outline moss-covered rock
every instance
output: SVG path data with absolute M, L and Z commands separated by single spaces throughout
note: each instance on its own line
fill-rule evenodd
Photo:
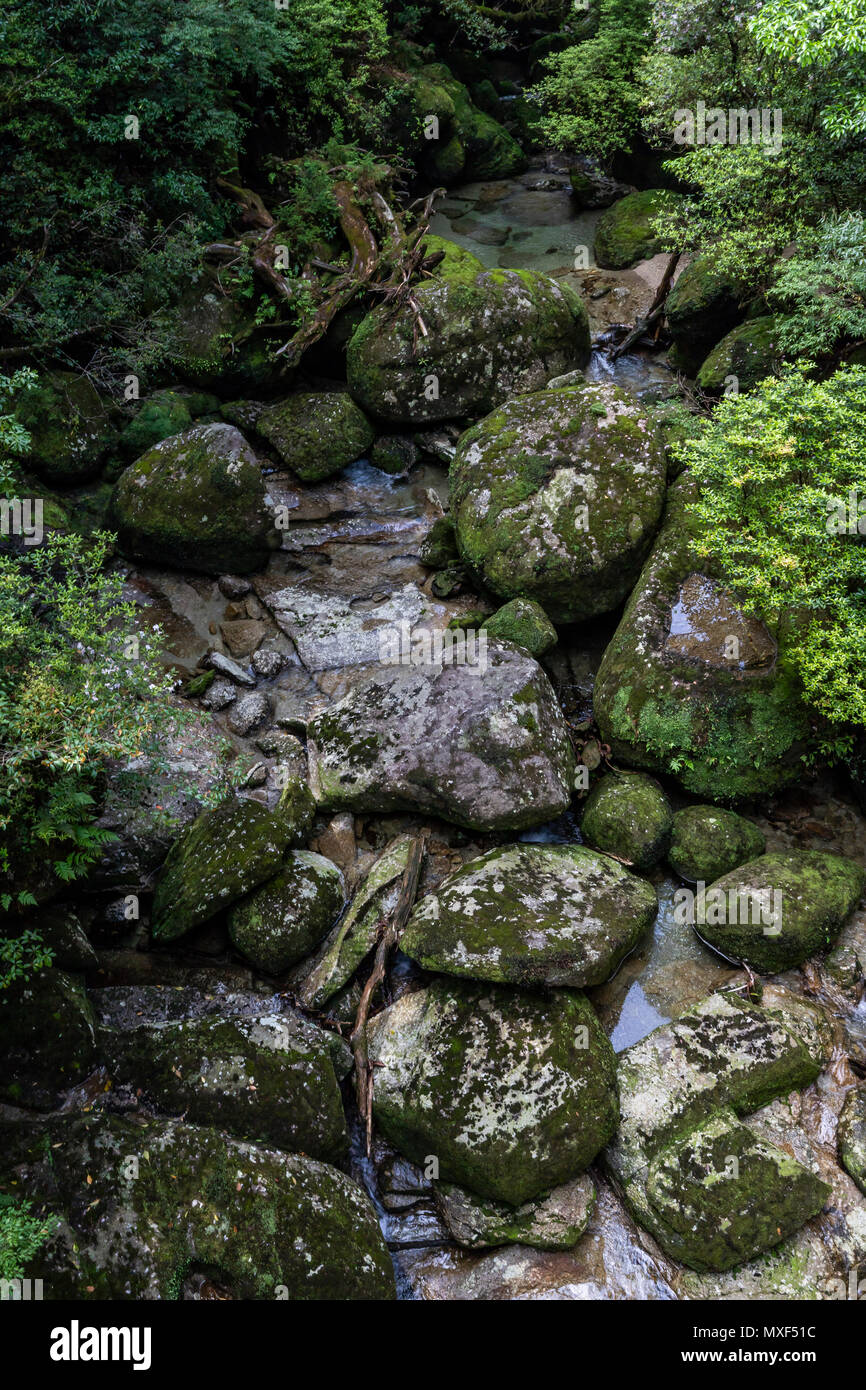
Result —
M 278 873 L 287 848 L 302 842 L 310 823 L 308 814 L 301 818 L 270 811 L 259 802 L 235 797 L 198 816 L 174 844 L 167 857 L 156 888 L 152 910 L 152 930 L 156 939 L 175 940 Z
M 259 460 L 239 430 L 228 424 L 199 425 L 159 443 L 126 469 L 115 486 L 109 509 L 109 524 L 117 531 L 120 550 L 133 558 L 216 574 L 228 572 L 245 573 L 262 566 L 281 540 L 266 502 L 266 491 Z
M 375 945 L 380 924 L 396 908 L 413 838 L 406 834 L 390 842 L 368 871 L 344 917 L 335 927 L 314 958 L 297 972 L 293 986 L 298 1001 L 304 1008 L 319 1010 L 350 981 L 358 967 Z
M 585 1232 L 596 1205 L 596 1188 L 590 1176 L 584 1173 L 541 1198 L 514 1208 L 502 1203 L 479 1197 L 455 1185 L 438 1183 L 435 1190 L 437 1206 L 453 1239 L 466 1248 L 478 1249 L 517 1244 L 544 1250 L 571 1249 Z
M 449 661 L 387 666 L 354 687 L 345 698 L 309 722 L 311 784 L 320 806 L 361 811 L 420 811 L 475 829 L 503 831 L 528 828 L 558 815 L 570 803 L 573 780 L 573 754 L 567 728 L 547 677 L 534 660 L 512 647 L 489 642 L 482 650 L 481 637 L 467 640 L 457 633 Z
M 418 460 L 420 451 L 410 435 L 398 434 L 384 434 L 377 437 L 369 451 L 369 461 L 375 467 L 393 476 L 402 476 L 409 472 Z
M 373 1115 L 385 1135 L 402 1153 L 423 1165 L 431 1155 L 438 1159 L 440 1177 L 484 1196 L 518 1207 L 582 1172 L 615 1131 L 617 1118 L 613 1052 L 588 1001 L 579 993 L 561 990 L 547 999 L 501 987 L 435 982 L 427 989 L 406 995 L 372 1020 L 368 1028 L 370 1061 L 377 1064 Z
M 663 210 L 676 202 L 678 195 L 664 189 L 651 189 L 628 194 L 621 198 L 606 210 L 597 223 L 594 250 L 598 265 L 606 269 L 622 269 L 655 255 L 664 248 L 653 226 L 654 220 Z
M 33 387 L 15 397 L 15 416 L 31 435 L 27 458 L 28 465 L 50 482 L 62 485 L 71 485 L 90 477 L 95 473 L 116 436 L 110 412 L 89 380 L 73 372 L 57 371 L 43 375 Z
M 837 1130 L 837 1143 L 839 1160 L 864 1194 L 866 1194 L 866 1084 L 860 1084 L 849 1092 L 840 1114 Z
M 427 64 L 411 76 L 411 101 L 415 118 L 432 131 L 427 118 L 434 116 L 439 126 L 435 138 L 423 137 L 420 152 L 425 167 L 431 178 L 447 183 L 474 180 L 490 180 L 506 178 L 526 168 L 527 160 L 516 140 L 497 120 L 474 105 L 467 89 L 443 63 Z
M 396 312 L 384 304 L 367 315 L 354 334 L 347 349 L 347 376 L 350 393 L 365 411 L 380 419 L 413 425 L 483 413 L 515 392 L 537 390 L 552 377 L 587 361 L 590 349 L 587 313 L 579 297 L 568 287 L 535 271 L 485 269 L 476 258 L 464 253 L 441 262 L 435 274 L 416 289 L 414 298 L 428 334 L 419 336 L 415 311 L 409 305 Z
M 421 544 L 419 551 L 419 558 L 423 564 L 435 569 L 442 569 L 453 565 L 459 561 L 459 556 L 453 519 L 449 516 L 441 516 L 434 521 Z
M 49 1109 L 62 1091 L 83 1081 L 97 1065 L 98 1057 L 93 1013 L 81 980 L 58 969 L 47 968 L 35 972 L 27 981 L 14 981 L 0 994 L 0 1096 L 9 1103 Z
M 231 909 L 228 918 L 229 933 L 234 945 L 258 970 L 271 974 L 280 974 L 312 952 L 333 925 L 344 904 L 344 886 L 341 872 L 329 859 L 306 850 L 291 850 L 278 873 Z
M 607 980 L 655 919 L 658 905 L 655 890 L 613 861 L 583 846 L 520 843 L 491 850 L 461 867 L 415 907 L 401 940 L 402 950 L 430 971 L 526 986 L 592 986 Z
M 602 659 L 594 691 L 594 711 L 601 732 L 617 759 L 647 771 L 674 776 L 691 794 L 713 800 L 733 800 L 772 792 L 798 777 L 811 728 L 783 631 L 776 640 L 759 621 L 745 616 L 695 549 L 700 527 L 687 507 L 695 485 L 686 474 L 669 491 L 666 519 L 616 632 Z
M 701 938 L 730 958 L 747 962 L 756 970 L 770 974 L 798 966 L 817 952 L 829 949 L 858 902 L 866 880 L 866 871 L 856 862 L 831 853 L 799 850 L 787 852 L 764 854 L 721 877 L 707 889 L 705 908 L 695 926 Z
M 4 1170 L 0 1190 L 18 1195 L 23 1183 L 38 1206 L 62 1217 L 54 1238 L 36 1256 L 31 1273 L 44 1278 L 47 1298 L 112 1300 L 179 1300 L 188 1277 L 207 1270 L 236 1300 L 373 1300 L 394 1298 L 394 1272 L 372 1206 L 363 1191 L 342 1172 L 312 1159 L 250 1144 L 177 1121 L 128 1119 L 95 1113 L 85 1116 L 64 1116 L 40 1125 L 3 1125 Z
M 580 830 L 585 841 L 599 849 L 616 854 L 625 859 L 639 871 L 645 871 L 653 867 L 666 853 L 670 842 L 673 817 L 667 797 L 657 782 L 641 773 L 610 773 L 596 783 L 587 800 Z
M 485 584 L 503 599 L 530 598 L 540 603 L 553 623 L 580 621 L 616 607 L 629 594 L 648 552 L 662 511 L 666 481 L 666 463 L 660 437 L 641 405 L 607 382 L 517 395 L 462 435 L 450 472 L 451 505 L 462 557 L 479 572 Z
M 778 373 L 782 360 L 778 344 L 778 319 L 774 316 L 765 316 L 747 320 L 730 331 L 717 345 L 705 360 L 697 375 L 697 386 L 709 393 L 721 393 L 729 385 L 731 378 L 736 378 L 737 390 L 749 390 L 764 378 Z
M 758 827 L 730 810 L 704 805 L 688 806 L 674 814 L 668 861 L 678 876 L 688 881 L 710 883 L 765 852 L 765 837 Z
M 500 608 L 486 620 L 483 625 L 489 636 L 500 640 L 512 642 L 536 658 L 556 645 L 558 639 L 556 630 L 539 604 L 530 599 L 516 598 Z
M 690 373 L 696 372 L 712 350 L 742 319 L 741 287 L 729 274 L 719 269 L 711 253 L 695 258 L 681 273 L 666 301 L 665 312 L 677 355 L 677 364 Z
M 167 359 L 182 378 L 203 389 L 233 395 L 270 388 L 282 381 L 279 360 L 274 361 L 266 334 L 257 331 L 254 307 L 225 291 L 225 286 L 207 278 L 190 288 L 179 304 L 160 317 L 158 327 L 165 343 Z
M 284 463 L 303 480 L 313 482 L 329 477 L 359 458 L 372 444 L 375 432 L 364 414 L 346 392 L 299 392 L 266 407 L 258 417 L 256 427 L 259 433 L 274 446 Z
M 120 438 L 120 447 L 126 456 L 134 459 L 165 439 L 191 428 L 193 424 L 193 418 L 187 398 L 171 390 L 157 391 L 145 401 L 124 429 Z
M 721 1111 L 661 1151 L 649 1164 L 646 1196 L 658 1223 L 656 1232 L 667 1253 L 698 1271 L 731 1269 L 777 1245 L 822 1209 L 831 1191 L 830 1186 L 782 1150 L 756 1136 L 730 1112 Z
M 241 1138 L 267 1143 L 329 1162 L 344 1163 L 348 1153 L 348 1136 L 332 1051 L 327 1036 L 301 1018 L 282 1013 L 238 1018 L 209 1017 L 122 1030 L 103 1030 L 101 1040 L 113 1078 L 139 1091 L 157 1110 L 187 1118 L 192 1123 L 215 1126 Z

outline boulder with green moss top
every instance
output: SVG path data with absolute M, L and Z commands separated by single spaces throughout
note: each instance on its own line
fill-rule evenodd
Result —
M 383 667 L 308 724 L 312 787 L 320 806 L 359 811 L 415 811 L 479 830 L 502 831 L 524 829 L 559 815 L 570 803 L 574 762 L 568 731 L 548 679 L 536 662 L 515 648 L 456 633 L 446 662 Z
M 393 1268 L 371 1204 L 360 1187 L 339 1170 L 310 1158 L 249 1144 L 178 1121 L 129 1119 L 95 1113 L 84 1116 L 63 1116 L 38 1125 L 2 1122 L 4 1161 L 0 1192 L 18 1195 L 23 1173 L 32 1199 L 62 1219 L 52 1241 L 36 1255 L 31 1272 L 45 1279 L 46 1297 L 79 1299 L 85 1286 L 96 1300 L 177 1300 L 194 1291 L 201 1271 L 213 1271 L 234 1300 L 374 1300 L 394 1298 Z
M 98 1064 L 98 1056 L 93 1013 L 81 979 L 55 968 L 44 968 L 8 985 L 0 998 L 0 1096 L 7 1102 L 39 1108 L 51 1108 L 62 1091 L 83 1081 Z
M 597 264 L 604 269 L 622 269 L 655 255 L 664 248 L 653 224 L 658 215 L 678 201 L 678 195 L 663 189 L 651 189 L 628 194 L 609 206 L 600 219 L 596 228 L 594 251 Z
M 402 1153 L 422 1165 L 435 1155 L 441 1179 L 517 1208 L 582 1173 L 617 1128 L 614 1054 L 589 1002 L 578 992 L 559 991 L 547 998 L 498 986 L 436 981 L 427 989 L 406 995 L 370 1021 L 368 1032 L 370 1061 L 375 1065 L 374 1116 L 385 1137 Z
M 429 970 L 457 976 L 536 987 L 597 985 L 609 978 L 654 921 L 658 906 L 655 890 L 612 860 L 583 846 L 520 843 L 496 848 L 460 867 L 415 907 L 401 940 L 401 950 Z
M 297 971 L 293 984 L 296 999 L 304 1008 L 319 1010 L 349 982 L 360 964 L 376 944 L 379 925 L 396 908 L 413 838 L 407 835 L 391 841 L 371 867 L 342 920 L 336 925 L 315 956 Z
M 241 433 L 232 425 L 215 423 L 194 427 L 157 444 L 123 472 L 114 489 L 109 510 L 109 523 L 116 531 L 121 552 L 136 559 L 214 574 L 229 572 L 245 573 L 263 566 L 271 551 L 279 547 L 280 537 L 266 499 L 266 489 L 259 460 Z
M 771 974 L 798 966 L 817 952 L 829 949 L 859 901 L 866 879 L 866 871 L 856 862 L 828 852 L 796 850 L 761 855 L 711 883 L 699 921 L 694 922 L 700 937 L 729 958 L 746 962 L 759 972 Z
M 421 544 L 419 551 L 419 558 L 423 564 L 436 569 L 441 569 L 459 562 L 459 556 L 453 519 L 449 516 L 441 516 L 434 521 Z
M 344 904 L 344 882 L 339 868 L 321 855 L 304 850 L 291 850 L 276 875 L 230 909 L 228 920 L 229 934 L 234 945 L 257 970 L 278 975 L 311 953 L 331 929 Z
M 847 1097 L 839 1117 L 837 1132 L 837 1146 L 840 1161 L 862 1191 L 866 1194 L 866 1083 L 852 1088 Z
M 676 354 L 677 364 L 691 374 L 696 372 L 712 350 L 742 319 L 741 287 L 730 274 L 719 269 L 711 253 L 695 258 L 681 273 L 666 300 L 665 311 Z
M 514 1208 L 504 1203 L 482 1198 L 452 1184 L 437 1183 L 435 1190 L 437 1207 L 453 1239 L 466 1248 L 479 1249 L 518 1244 L 544 1250 L 571 1249 L 585 1232 L 596 1205 L 596 1188 L 588 1174 L 583 1173 L 544 1196 Z
M 256 430 L 274 446 L 282 461 L 304 481 L 315 482 L 330 476 L 358 459 L 372 444 L 375 432 L 370 422 L 346 392 L 299 392 L 264 408 L 257 418 Z
M 727 1269 L 769 1249 L 824 1205 L 823 1187 L 807 1180 L 798 1164 L 791 1170 L 789 1155 L 754 1147 L 735 1119 L 812 1083 L 832 1053 L 833 1031 L 818 1008 L 786 993 L 774 1007 L 763 1008 L 735 994 L 712 994 L 673 1023 L 666 1024 L 623 1052 L 617 1061 L 621 1116 L 619 1130 L 604 1156 L 636 1220 L 654 1235 L 667 1253 L 696 1269 Z M 688 1230 L 682 1224 L 680 1201 L 689 1208 Z M 789 1187 L 797 1192 L 797 1202 L 789 1204 Z
M 344 1044 L 342 1060 L 335 1056 L 331 1039 L 299 1016 L 280 1013 L 236 1018 L 208 1017 L 121 1030 L 103 1029 L 101 1041 L 112 1078 L 141 1092 L 150 1104 L 166 1114 L 182 1115 L 193 1123 L 214 1126 L 240 1137 L 340 1164 L 348 1155 L 348 1137 L 338 1081 L 350 1068 L 351 1058 Z
M 437 138 L 422 140 L 424 164 L 431 178 L 447 183 L 463 180 L 492 180 L 506 178 L 527 168 L 526 157 L 514 137 L 494 118 L 474 105 L 466 88 L 443 63 L 432 63 L 412 74 L 411 101 L 415 117 L 423 124 L 434 118 L 437 124 Z
M 639 871 L 649 870 L 665 856 L 670 842 L 673 818 L 669 802 L 663 790 L 654 779 L 639 773 L 610 773 L 596 783 L 587 799 L 581 824 L 581 833 L 586 842 L 601 850 L 613 853 L 625 859 Z
M 73 372 L 57 371 L 43 374 L 33 387 L 15 396 L 14 415 L 30 434 L 27 462 L 39 476 L 59 485 L 73 485 L 95 474 L 117 435 L 110 411 L 88 379 Z
M 759 828 L 743 817 L 729 810 L 705 805 L 694 805 L 674 813 L 671 840 L 667 856 L 669 864 L 680 877 L 688 881 L 710 883 L 763 853 L 765 848 L 765 838 Z
M 279 359 L 273 360 L 274 341 L 268 344 L 267 335 L 257 329 L 254 309 L 213 281 L 206 279 L 190 289 L 178 305 L 159 317 L 158 324 L 165 346 L 167 360 L 183 379 L 206 390 L 228 395 L 238 395 L 264 388 L 285 386 L 285 376 L 280 375 Z
M 762 623 L 743 614 L 728 591 L 720 586 L 705 556 L 697 551 L 700 529 L 688 507 L 695 486 L 686 474 L 669 490 L 666 520 L 599 668 L 594 693 L 594 710 L 599 729 L 618 760 L 644 770 L 674 776 L 689 793 L 714 800 L 733 800 L 770 793 L 799 777 L 811 727 L 783 633 L 778 643 Z
M 484 627 L 490 637 L 515 643 L 536 658 L 556 645 L 558 638 L 556 630 L 541 605 L 530 599 L 516 598 L 500 608 L 484 621 Z
M 312 802 L 289 788 L 290 801 L 283 800 L 273 813 L 259 802 L 232 797 L 213 810 L 202 812 L 175 842 L 166 859 L 155 892 L 151 916 L 153 933 L 157 939 L 170 940 L 182 936 L 279 872 L 287 848 L 303 843 L 312 819 Z
M 395 314 L 387 305 L 374 308 L 358 326 L 347 349 L 347 376 L 350 393 L 364 410 L 383 420 L 413 425 L 480 414 L 517 392 L 537 390 L 553 376 L 586 362 L 589 355 L 589 326 L 584 304 L 568 286 L 535 271 L 486 269 L 474 256 L 450 253 L 437 267 L 432 277 L 417 288 L 413 296 L 428 333 L 419 337 L 415 309 L 406 305 Z
M 124 429 L 120 438 L 120 447 L 126 456 L 136 458 L 163 440 L 191 428 L 194 422 L 187 398 L 171 390 L 157 391 L 145 401 Z
M 646 412 L 635 400 L 606 382 L 545 391 L 514 397 L 462 435 L 450 472 L 451 506 L 463 559 L 477 570 L 487 587 L 504 599 L 529 598 L 540 604 L 553 623 L 580 621 L 615 608 L 627 596 L 649 551 L 662 511 L 666 482 L 666 461 L 659 434 Z
M 766 377 L 777 374 L 783 361 L 778 344 L 778 319 L 774 316 L 765 316 L 747 320 L 730 331 L 716 346 L 703 363 L 697 375 L 697 384 L 704 391 L 714 394 L 723 392 L 735 384 L 738 391 L 749 390 Z

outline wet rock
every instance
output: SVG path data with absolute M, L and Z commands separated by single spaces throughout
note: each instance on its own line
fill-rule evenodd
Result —
M 234 1299 L 344 1300 L 393 1298 L 393 1271 L 371 1204 L 358 1186 L 338 1170 L 312 1159 L 240 1142 L 208 1129 L 166 1120 L 135 1121 L 93 1114 L 83 1117 L 62 1117 L 41 1125 L 4 1125 L 4 1192 L 17 1191 L 11 1183 L 25 1181 L 34 1198 L 62 1217 L 62 1223 L 48 1249 L 39 1252 L 38 1263 L 51 1297 L 79 1299 L 85 1285 L 95 1299 L 177 1299 L 189 1269 L 216 1269 Z
M 468 575 L 465 567 L 459 564 L 448 567 L 437 572 L 431 580 L 431 593 L 436 597 L 443 600 L 455 597 L 461 593 L 467 583 Z
M 859 864 L 829 852 L 801 851 L 764 854 L 718 879 L 707 891 L 706 908 L 695 925 L 701 938 L 730 958 L 746 961 L 757 971 L 770 974 L 795 967 L 819 951 L 828 949 L 856 906 L 866 881 L 866 873 Z
M 598 265 L 607 269 L 624 269 L 638 261 L 650 258 L 663 249 L 661 242 L 653 224 L 658 215 L 679 201 L 679 196 L 666 190 L 652 189 L 628 194 L 608 208 L 597 224 L 594 251 Z
M 431 526 L 420 547 L 419 558 L 423 564 L 435 569 L 445 568 L 459 561 L 454 522 L 452 518 L 443 516 L 436 519 Z
M 722 393 L 734 377 L 739 391 L 749 390 L 766 377 L 778 374 L 783 359 L 778 344 L 779 320 L 774 316 L 765 316 L 748 320 L 732 330 L 720 341 L 703 363 L 697 377 L 698 387 L 709 393 Z
M 268 633 L 267 625 L 261 621 L 250 619 L 237 619 L 221 624 L 220 631 L 226 645 L 234 658 L 250 657 Z
M 658 908 L 655 890 L 613 861 L 582 846 L 521 844 L 494 849 L 462 866 L 416 906 L 401 940 L 401 949 L 428 970 L 478 979 L 532 986 L 588 986 L 604 982 L 652 924 Z
M 54 483 L 70 485 L 92 476 L 98 469 L 116 434 L 108 409 L 89 380 L 73 372 L 60 371 L 44 374 L 32 388 L 15 396 L 14 415 L 31 436 L 26 461 L 39 475 Z
M 255 686 L 255 678 L 243 667 L 236 661 L 220 652 L 212 651 L 205 658 L 202 664 L 228 678 L 237 684 L 251 688 Z
M 512 1244 L 520 1244 L 543 1250 L 569 1249 L 577 1243 L 589 1223 L 596 1201 L 596 1190 L 592 1179 L 584 1173 L 541 1198 L 516 1208 L 478 1197 L 457 1186 L 439 1183 L 436 1187 L 437 1205 L 454 1240 L 470 1250 Z
M 567 389 L 548 390 L 515 397 L 463 435 L 451 469 L 451 504 L 462 558 L 478 571 L 487 587 L 504 599 L 527 598 L 537 601 L 554 624 L 580 621 L 616 607 L 631 590 L 648 552 L 662 512 L 666 481 L 666 465 L 662 443 L 650 418 L 634 400 L 606 382 Z
M 241 599 L 250 593 L 252 588 L 249 580 L 232 575 L 221 575 L 218 581 L 218 586 L 222 594 L 230 600 L 237 600 Z
M 4 990 L 0 1010 L 0 1096 L 7 1101 L 43 1109 L 51 1108 L 61 1092 L 83 1081 L 98 1063 L 93 1013 L 81 980 L 58 969 L 45 968 L 35 972 L 26 980 L 15 980 Z
M 109 509 L 109 524 L 117 531 L 119 545 L 124 554 L 145 561 L 220 575 L 226 568 L 245 573 L 263 566 L 271 550 L 279 547 L 279 537 L 266 504 L 265 487 L 258 458 L 238 430 L 227 424 L 199 425 L 159 443 L 124 471 L 115 487 Z
M 587 800 L 581 825 L 584 840 L 599 849 L 619 855 L 640 871 L 648 871 L 665 856 L 670 842 L 673 819 L 669 802 L 661 787 L 651 778 L 639 773 L 609 773 L 596 783 Z
M 396 907 L 413 837 L 406 835 L 391 841 L 369 870 L 342 920 L 338 923 L 313 959 L 298 971 L 294 983 L 296 997 L 302 1006 L 309 1009 L 320 1009 L 347 984 L 365 957 L 375 945 L 379 923 L 388 916 Z
M 293 586 L 268 595 L 268 604 L 280 629 L 292 639 L 306 668 L 313 672 L 377 663 L 388 656 L 403 631 L 428 626 L 445 611 L 430 602 L 415 584 L 409 583 L 381 602 L 373 604 L 360 603 L 351 599 Z
M 270 813 L 260 802 L 232 797 L 213 810 L 203 812 L 172 846 L 157 884 L 152 911 L 152 928 L 155 939 L 176 939 L 225 908 L 278 872 L 286 848 L 302 843 L 312 819 L 312 806 L 307 789 L 293 786 L 284 791 L 278 810 Z
M 686 790 L 699 797 L 732 800 L 774 792 L 799 776 L 810 725 L 785 644 L 775 642 L 754 620 L 744 616 L 718 586 L 703 587 L 700 613 L 694 610 L 695 585 L 688 583 L 701 562 L 695 552 L 701 529 L 689 508 L 694 485 L 686 474 L 669 491 L 665 523 L 601 663 L 593 695 L 595 716 L 604 741 L 610 744 L 615 758 L 635 767 L 675 777 Z
M 481 414 L 516 392 L 539 390 L 550 377 L 586 362 L 589 354 L 589 331 L 585 308 L 573 290 L 535 271 L 485 270 L 477 259 L 452 247 L 449 255 L 414 295 L 428 331 L 426 338 L 418 339 L 413 310 L 407 306 L 395 315 L 385 305 L 375 309 L 361 322 L 346 351 L 349 392 L 367 412 L 381 419 L 411 425 Z
M 265 692 L 255 691 L 243 695 L 236 700 L 228 717 L 229 727 L 240 736 L 246 736 L 266 722 L 271 715 L 271 703 Z
M 523 829 L 555 817 L 569 804 L 573 779 L 573 755 L 565 724 L 546 675 L 533 660 L 512 648 L 488 643 L 484 665 L 398 666 L 385 668 L 354 688 L 343 700 L 309 721 L 311 782 L 320 806 L 359 811 L 419 811 L 479 830 Z
M 541 606 L 530 599 L 517 598 L 502 606 L 484 622 L 484 627 L 490 637 L 514 643 L 534 657 L 540 656 L 555 646 L 558 639 L 556 630 Z
M 848 1095 L 839 1118 L 837 1133 L 838 1152 L 840 1161 L 862 1191 L 866 1195 L 866 1085 L 862 1084 L 853 1088 Z
M 201 698 L 201 703 L 204 708 L 213 711 L 219 711 L 224 709 L 236 699 L 238 693 L 234 684 L 227 679 L 217 678 L 212 683 Z
M 373 466 L 393 475 L 407 474 L 418 460 L 421 451 L 409 435 L 394 435 L 380 435 L 375 441 L 369 453 L 369 459 Z
M 260 648 L 253 652 L 251 659 L 251 665 L 256 674 L 265 679 L 272 679 L 278 674 L 285 664 L 285 658 L 279 651 Z
M 375 432 L 369 421 L 350 396 L 344 392 L 304 392 L 295 394 L 264 408 L 258 417 L 256 425 L 258 432 L 274 446 L 285 464 L 299 477 L 310 482 L 318 481 L 338 472 L 364 454 L 373 442 Z
M 580 993 L 562 991 L 547 999 L 501 987 L 435 982 L 426 990 L 406 995 L 374 1018 L 368 1028 L 370 1060 L 377 1065 L 374 1098 L 374 1117 L 388 1140 L 415 1162 L 423 1164 L 429 1155 L 438 1157 L 440 1178 L 517 1207 L 581 1173 L 615 1130 L 617 1117 L 613 1053 L 589 1003 Z
M 305 850 L 291 850 L 278 874 L 231 908 L 228 919 L 229 931 L 233 944 L 257 969 L 269 974 L 280 974 L 312 952 L 333 925 L 344 904 L 344 887 L 341 872 L 330 860 Z
M 105 1030 L 99 1035 L 114 1081 L 134 1087 L 153 1107 L 171 1115 L 182 1115 L 193 1123 L 212 1125 L 240 1137 L 270 1144 L 329 1162 L 342 1163 L 348 1155 L 348 1136 L 331 1046 L 324 1035 L 296 1023 L 292 1015 L 283 1013 L 226 1019 L 217 1016 L 120 1031 Z
M 604 174 L 588 160 L 581 165 L 576 165 L 569 170 L 569 179 L 577 208 L 581 210 L 599 208 L 606 208 L 635 192 L 633 188 Z
M 710 883 L 764 853 L 765 837 L 758 827 L 734 812 L 711 806 L 694 805 L 675 813 L 670 845 L 667 856 L 669 864 L 680 877 L 688 881 Z
M 677 363 L 690 373 L 696 372 L 715 346 L 743 318 L 740 303 L 741 288 L 730 275 L 719 270 L 711 253 L 696 258 L 681 272 L 665 303 L 665 311 L 671 335 L 674 341 Z

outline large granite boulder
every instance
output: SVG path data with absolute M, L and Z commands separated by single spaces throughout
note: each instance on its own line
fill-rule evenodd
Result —
M 376 433 L 365 415 L 346 392 L 299 392 L 265 407 L 257 419 L 256 430 L 273 445 L 283 462 L 304 481 L 316 482 L 338 472 L 366 452 L 373 442 Z
M 309 955 L 333 926 L 344 905 L 345 889 L 341 871 L 331 860 L 306 850 L 296 849 L 289 851 L 278 874 L 231 907 L 228 918 L 229 934 L 234 945 L 257 969 L 270 974 L 279 974 Z
M 731 276 L 718 268 L 711 252 L 695 258 L 681 273 L 666 300 L 665 310 L 677 363 L 690 373 L 696 373 L 711 351 L 742 319 L 741 288 Z
M 569 805 L 573 780 L 573 753 L 565 723 L 547 677 L 535 661 L 512 647 L 490 643 L 480 664 L 387 665 L 356 687 L 342 700 L 310 721 L 308 731 L 311 785 L 320 806 L 361 811 L 420 811 L 475 829 L 502 831 L 527 828 L 553 818 Z
M 697 375 L 697 385 L 706 393 L 720 393 L 735 385 L 738 391 L 749 390 L 766 377 L 778 374 L 783 359 L 779 346 L 779 320 L 774 316 L 763 316 L 747 320 L 730 331 L 716 346 L 704 361 Z
M 535 599 L 554 623 L 581 621 L 619 606 L 636 581 L 661 517 L 666 485 L 666 464 L 662 441 L 649 416 L 636 401 L 606 382 L 515 396 L 463 435 L 450 470 L 451 505 L 460 552 L 492 591 L 504 599 Z
M 654 222 L 659 213 L 676 202 L 679 196 L 665 189 L 650 189 L 627 194 L 607 208 L 597 223 L 594 248 L 595 258 L 600 267 L 608 269 L 624 269 L 638 261 L 650 258 L 665 248 L 654 226 Z
M 430 971 L 526 986 L 592 986 L 608 979 L 655 919 L 658 904 L 654 888 L 610 859 L 582 846 L 519 843 L 491 850 L 461 867 L 415 907 L 400 942 L 402 950 Z

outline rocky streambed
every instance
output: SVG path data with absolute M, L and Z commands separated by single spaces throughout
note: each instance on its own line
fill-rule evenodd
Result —
M 599 211 L 575 214 L 567 168 L 550 156 L 516 177 L 451 190 L 433 225 L 446 255 L 420 299 L 430 342 L 419 351 L 412 324 L 376 311 L 336 327 L 296 391 L 281 397 L 242 355 L 227 379 L 208 357 L 204 305 L 179 389 L 141 407 L 108 510 L 142 622 L 159 624 L 182 690 L 162 762 L 117 767 L 105 791 L 102 825 L 116 834 L 81 892 L 45 903 L 40 916 L 56 960 L 14 999 L 2 1090 L 3 1193 L 31 1198 L 60 1220 L 41 1261 L 50 1296 L 111 1298 L 832 1299 L 866 1257 L 866 918 L 863 907 L 866 820 L 841 778 L 802 774 L 805 721 L 774 637 L 742 614 L 689 544 L 689 476 L 673 477 L 665 403 L 676 381 L 660 357 L 606 353 L 603 334 L 646 311 L 663 274 L 660 256 L 624 273 L 574 265 L 578 246 L 592 247 Z M 349 1039 L 380 927 L 396 909 L 415 837 L 427 847 L 414 907 L 366 1031 L 374 1085 L 371 1153 L 355 1106 Z

